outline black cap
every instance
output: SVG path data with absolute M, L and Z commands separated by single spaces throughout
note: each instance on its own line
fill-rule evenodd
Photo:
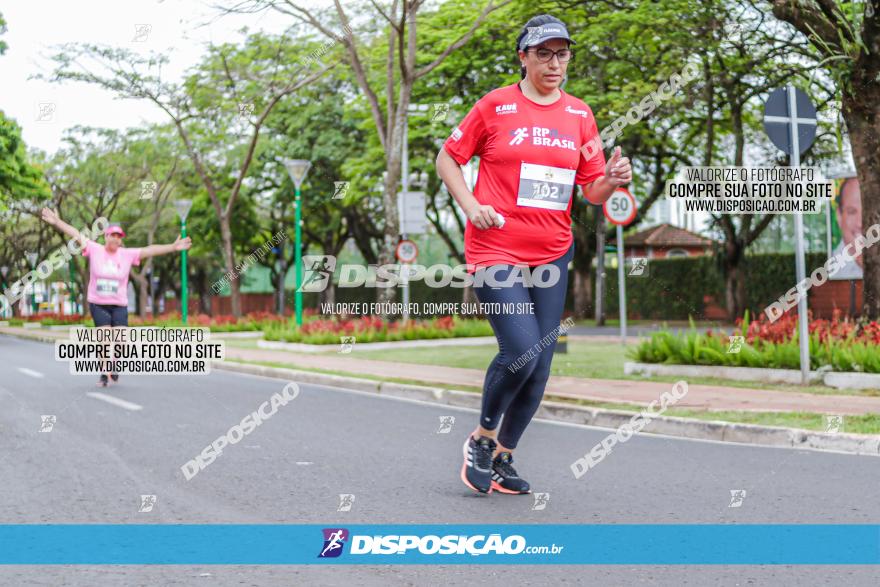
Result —
M 528 32 L 523 38 L 520 43 L 519 49 L 524 51 L 527 47 L 538 45 L 548 40 L 555 39 L 563 39 L 568 41 L 572 44 L 577 44 L 570 37 L 566 28 L 563 24 L 555 22 L 551 22 L 546 24 L 534 27 L 528 27 Z

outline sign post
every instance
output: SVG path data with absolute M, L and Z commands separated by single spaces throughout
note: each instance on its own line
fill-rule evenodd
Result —
M 35 283 L 31 283 L 32 296 L 31 301 L 31 307 L 32 315 L 37 315 L 38 311 L 36 297 L 36 287 Z M 27 252 L 25 255 L 31 267 L 32 271 L 36 269 L 36 262 L 38 259 L 38 253 L 34 252 Z
M 785 88 L 778 88 L 771 93 L 765 105 L 764 128 L 772 143 L 790 156 L 790 166 L 797 169 L 800 164 L 800 155 L 810 147 L 815 138 L 817 127 L 816 109 L 804 92 L 790 85 Z M 799 292 L 798 306 L 800 363 L 802 383 L 806 385 L 809 381 L 810 364 L 807 315 L 807 299 L 806 292 Z M 798 285 L 805 280 L 804 229 L 802 213 L 798 212 L 795 216 L 796 250 L 796 278 Z
M 285 160 L 284 164 L 295 186 L 295 270 L 295 320 L 298 327 L 302 326 L 303 301 L 301 288 L 302 272 L 302 248 L 301 243 L 302 239 L 301 232 L 302 217 L 301 186 L 311 166 L 310 160 Z M 283 288 L 283 276 L 282 278 L 282 290 Z
M 624 258 L 623 227 L 629 224 L 634 220 L 637 213 L 637 203 L 633 195 L 624 188 L 618 188 L 603 205 L 603 210 L 608 221 L 616 225 L 616 233 L 618 268 L 619 294 L 619 305 L 621 344 L 626 345 L 627 329 L 627 318 L 625 284 Z
M 181 250 L 181 311 L 182 323 L 186 326 L 188 318 L 188 280 L 187 257 L 187 250 Z M 174 201 L 174 206 L 180 219 L 181 225 L 181 238 L 185 239 L 187 235 L 186 232 L 186 220 L 189 212 L 192 206 L 192 201 L 189 199 L 180 199 Z

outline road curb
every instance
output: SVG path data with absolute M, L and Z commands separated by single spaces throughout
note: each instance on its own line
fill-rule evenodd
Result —
M 714 421 L 707 421 L 668 416 L 659 416 L 651 419 L 642 431 L 678 437 L 744 444 L 841 452 L 865 455 L 880 456 L 880 435 L 863 435 L 839 433 L 827 433 L 798 429 Z M 481 396 L 476 393 L 425 386 L 378 381 L 369 379 L 242 363 L 214 361 L 211 368 L 241 373 L 322 385 L 329 385 L 384 395 L 478 409 L 481 404 Z M 630 412 L 583 406 L 549 400 L 541 402 L 536 417 L 558 421 L 614 429 L 630 422 L 634 415 Z
M 60 337 L 37 333 L 10 332 L 3 329 L 0 334 L 26 340 L 31 340 L 41 342 L 46 342 L 53 343 L 61 338 Z

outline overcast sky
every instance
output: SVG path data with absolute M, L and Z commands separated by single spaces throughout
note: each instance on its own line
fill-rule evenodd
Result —
M 216 18 L 217 12 L 204 0 L 18 0 L 0 3 L 0 10 L 7 23 L 8 31 L 2 38 L 10 46 L 0 60 L 0 109 L 22 127 L 23 137 L 30 148 L 38 148 L 51 153 L 59 149 L 64 130 L 76 125 L 122 128 L 138 126 L 144 122 L 164 122 L 163 113 L 146 101 L 114 100 L 111 94 L 92 85 L 69 82 L 54 84 L 27 78 L 35 73 L 51 71 L 52 46 L 68 42 L 86 42 L 126 48 L 144 53 L 163 52 L 171 57 L 166 79 L 178 79 L 187 68 L 197 63 L 208 40 L 217 43 L 240 40 L 242 36 L 235 31 L 246 25 L 252 30 L 280 33 L 291 23 L 290 18 L 274 13 Z M 37 120 L 41 104 L 55 104 L 52 120 Z M 137 41 L 137 25 L 148 25 L 148 33 Z M 309 0 L 303 4 L 324 4 L 319 0 Z

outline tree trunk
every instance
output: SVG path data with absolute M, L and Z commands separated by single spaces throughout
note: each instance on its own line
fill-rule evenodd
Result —
M 276 314 L 283 315 L 285 307 L 285 280 L 289 265 L 282 249 L 282 253 L 279 257 L 279 268 L 275 278 L 275 282 Z
M 411 83 L 401 80 L 400 98 L 394 119 L 392 132 L 388 133 L 388 146 L 386 154 L 386 177 L 383 196 L 384 214 L 385 219 L 382 244 L 379 255 L 378 264 L 381 265 L 395 262 L 394 252 L 399 240 L 400 230 L 397 206 L 397 193 L 402 166 L 403 131 L 408 109 Z M 397 293 L 397 287 L 378 288 L 376 299 L 378 303 L 395 301 Z
M 462 303 L 467 304 L 479 303 L 479 301 L 472 286 L 467 286 L 462 289 Z
M 206 314 L 211 314 L 211 307 L 210 296 L 208 292 L 208 277 L 204 268 L 198 267 L 193 273 L 193 285 L 199 301 L 199 313 Z
M 744 306 L 742 302 L 745 290 L 742 270 L 738 265 L 728 265 L 725 270 L 725 303 L 730 321 L 733 322 L 739 317 L 743 315 L 744 310 Z
M 578 320 L 586 318 L 592 305 L 592 283 L 589 265 L 585 266 L 575 264 L 573 271 L 573 292 L 574 318 Z
M 225 216 L 220 219 L 221 236 L 223 245 L 223 256 L 227 272 L 234 273 L 235 267 L 235 258 L 232 240 L 229 218 Z M 241 317 L 240 281 L 238 278 L 229 280 L 231 295 L 231 311 L 233 316 L 237 317 Z
M 327 286 L 324 290 L 320 292 L 320 304 L 327 304 L 331 306 L 335 303 L 335 286 L 331 279 Z
M 862 233 L 865 234 L 871 226 L 880 223 L 880 166 L 878 166 L 878 155 L 880 146 L 880 84 L 874 80 L 864 83 L 858 83 L 854 80 L 851 87 L 856 88 L 856 96 L 851 92 L 844 91 L 842 99 L 842 108 L 849 134 L 862 199 Z M 880 319 L 880 246 L 876 245 L 865 248 L 862 253 L 864 281 L 862 313 L 862 317 L 871 320 Z
M 579 199 L 577 209 L 573 203 L 572 210 L 572 216 L 575 221 L 575 229 L 573 233 L 574 249 L 572 284 L 573 308 L 573 315 L 576 320 L 587 318 L 593 306 L 593 297 L 591 273 L 591 267 L 594 254 L 594 236 L 590 227 L 593 215 L 598 211 L 596 206 L 585 204 L 586 200 Z
M 596 217 L 596 257 L 597 261 L 596 276 L 595 314 L 596 326 L 605 326 L 605 309 L 604 305 L 605 285 L 605 277 L 604 273 L 605 265 L 605 220 L 603 212 L 597 212 Z
M 139 317 L 143 319 L 146 318 L 147 312 L 147 300 L 149 296 L 148 289 L 149 283 L 143 271 L 139 275 L 134 272 L 131 272 L 130 276 L 135 281 L 136 286 L 138 313 Z

